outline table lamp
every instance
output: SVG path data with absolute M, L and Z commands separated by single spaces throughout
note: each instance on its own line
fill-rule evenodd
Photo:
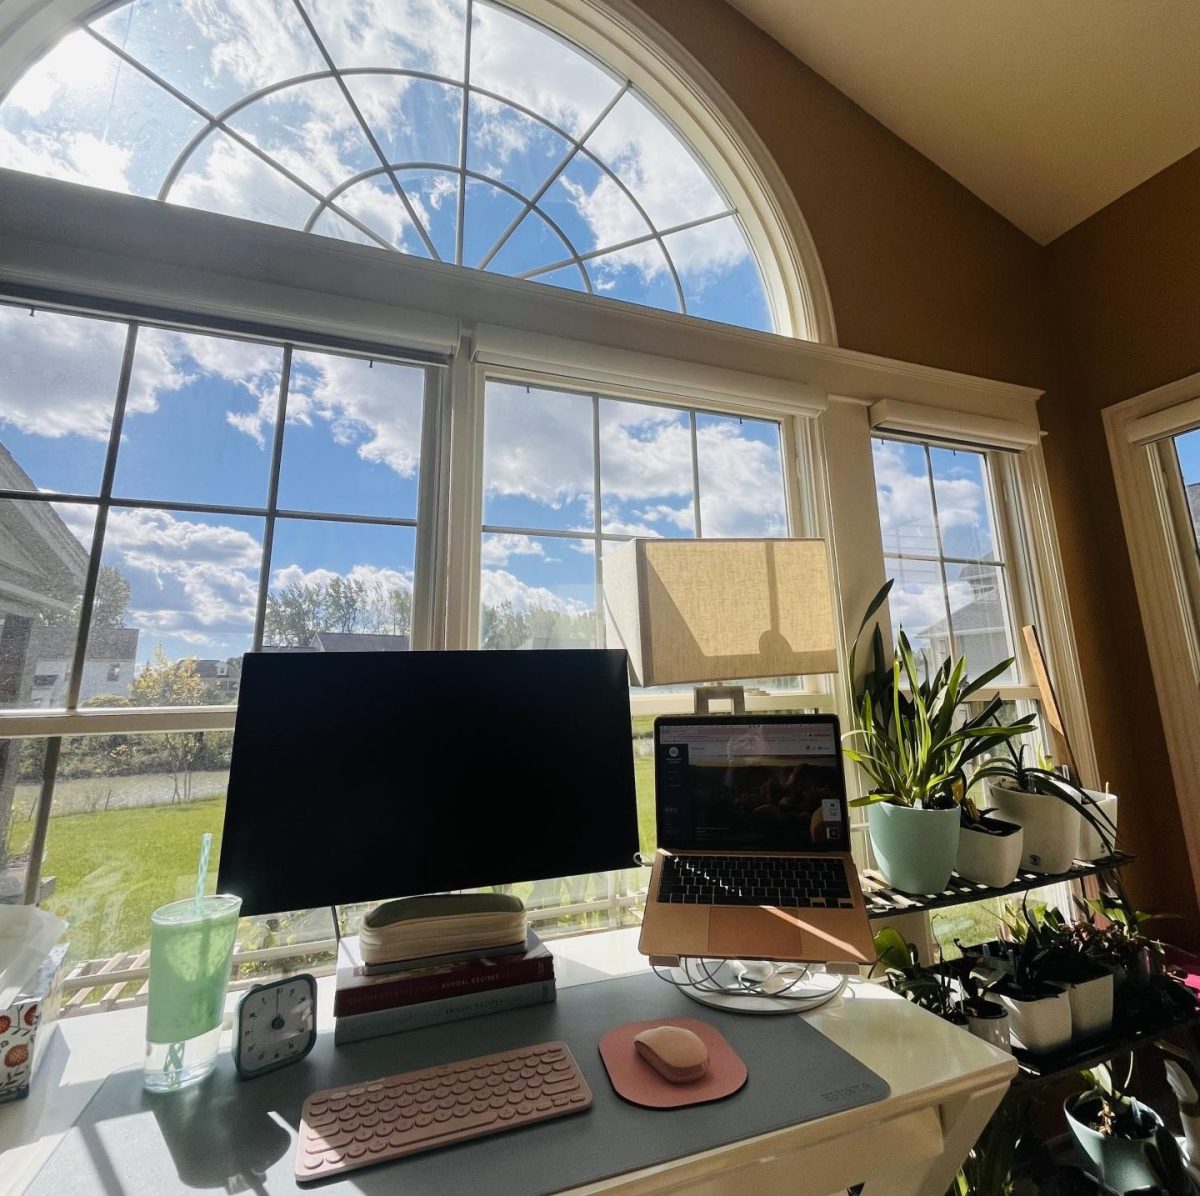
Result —
M 730 700 L 734 713 L 745 713 L 744 688 L 727 682 L 755 678 L 837 672 L 837 644 L 826 545 L 822 539 L 755 539 L 637 539 L 607 548 L 603 560 L 604 600 L 610 646 L 622 645 L 628 651 L 632 683 L 642 686 L 720 682 L 696 687 L 696 713 L 708 713 L 714 700 Z

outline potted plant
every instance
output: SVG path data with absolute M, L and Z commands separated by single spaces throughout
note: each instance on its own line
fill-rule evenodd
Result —
M 987 804 L 1005 820 L 1022 826 L 1024 834 L 1022 866 L 1032 871 L 1044 873 L 1061 873 L 1070 869 L 1078 854 L 1081 825 L 1089 825 L 1108 847 L 1106 854 L 1111 854 L 1111 839 L 1108 828 L 1096 816 L 1079 787 L 1046 767 L 1025 766 L 1025 748 L 1006 743 L 1007 755 L 994 757 L 980 764 L 971 778 L 972 785 L 984 784 Z
M 1147 1159 L 1147 1150 L 1162 1122 L 1156 1113 L 1127 1092 L 1129 1075 L 1122 1084 L 1116 1081 L 1108 1064 L 1081 1073 L 1088 1085 L 1085 1091 L 1068 1098 L 1064 1105 L 1068 1126 L 1077 1146 L 1106 1184 L 1122 1193 L 1154 1185 L 1157 1179 Z
M 1088 820 L 1081 820 L 1078 859 L 1093 861 L 1106 859 L 1116 848 L 1118 805 L 1118 796 L 1109 792 L 1107 786 L 1103 792 L 1085 789 L 1081 790 L 1084 802 L 1096 822 L 1105 832 L 1103 837 Z
M 1067 923 L 1058 909 L 1041 907 L 1039 912 L 1026 910 L 1029 917 L 1040 920 L 1050 952 L 1042 969 L 1047 979 L 1066 988 L 1071 1009 L 1072 1039 L 1076 1041 L 1103 1036 L 1111 1032 L 1114 1012 L 1114 973 L 1094 959 L 1088 949 L 1088 938 L 1078 923 Z
M 941 891 L 948 882 L 957 858 L 960 821 L 959 802 L 966 788 L 966 766 L 1005 740 L 1028 731 L 1035 716 L 1027 716 L 1010 726 L 996 725 L 1000 699 L 991 699 L 972 717 L 966 709 L 973 696 L 1011 665 L 1005 660 L 973 681 L 966 679 L 966 658 L 947 658 L 936 670 L 920 669 L 903 629 L 898 633 L 892 664 L 888 666 L 880 627 L 873 628 L 871 665 L 856 689 L 857 651 L 864 630 L 887 598 L 893 583 L 889 580 L 872 600 L 862 621 L 850 655 L 851 705 L 855 717 L 845 754 L 862 768 L 872 784 L 870 793 L 852 804 L 867 806 L 872 848 L 886 880 L 897 889 L 921 894 Z
M 1011 972 L 995 984 L 994 990 L 1009 1013 L 1012 1034 L 1030 1054 L 1049 1054 L 1068 1045 L 1072 1036 L 1072 1017 L 1068 990 L 1050 981 L 1048 973 L 1055 951 L 1051 933 L 1031 920 L 1026 926 L 1022 940 L 1013 946 L 1011 957 Z
M 898 931 L 891 927 L 885 927 L 875 935 L 874 943 L 877 954 L 877 966 L 883 966 L 888 987 L 915 1004 L 956 1025 L 967 1026 L 968 1020 L 952 978 L 945 969 L 923 965 L 919 961 L 917 948 L 906 941 Z
M 966 1014 L 969 1032 L 1007 1053 L 1011 1053 L 1010 1020 L 1008 1011 L 1001 1002 L 989 999 L 992 984 L 984 985 L 972 974 L 973 970 L 968 959 L 959 973 L 959 981 L 963 996 L 961 1009 Z
M 1020 869 L 1024 853 L 1024 831 L 1019 824 L 994 817 L 992 810 L 979 808 L 972 799 L 969 788 L 961 803 L 961 817 L 956 870 L 964 879 L 992 887 L 1003 888 L 1014 881 Z

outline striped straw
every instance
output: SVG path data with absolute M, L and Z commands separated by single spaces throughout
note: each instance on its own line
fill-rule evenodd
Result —
M 203 897 L 210 857 L 213 835 L 206 831 L 202 837 L 195 891 L 195 905 L 199 907 Z

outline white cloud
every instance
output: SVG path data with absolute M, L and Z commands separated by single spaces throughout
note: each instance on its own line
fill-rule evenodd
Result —
M 6 97 L 5 106 L 11 106 L 33 117 L 52 115 L 55 107 L 63 98 L 79 91 L 99 89 L 111 82 L 114 65 L 112 58 L 84 31 L 78 30 L 67 35 L 48 53 L 21 76 Z
M 874 440 L 873 459 L 881 526 L 886 547 L 930 555 L 937 554 L 937 545 L 928 478 L 923 471 L 910 470 L 906 464 L 903 448 L 894 441 Z M 982 529 L 986 527 L 985 498 L 981 485 L 968 478 L 937 478 L 938 519 L 943 535 L 956 529 Z
M 102 442 L 108 439 L 126 336 L 125 325 L 40 311 L 32 318 L 25 309 L 0 307 L 0 419 L 26 433 L 54 439 L 75 435 Z M 147 330 L 140 333 L 137 361 L 127 402 L 127 412 L 133 414 L 155 411 L 158 393 L 177 389 L 189 380 L 165 345 Z
M 481 549 L 481 560 L 485 566 L 507 564 L 511 556 L 526 556 L 539 557 L 549 561 L 546 557 L 544 547 L 541 542 L 525 535 L 511 534 L 492 534 L 484 537 Z
M 0 126 L 0 167 L 129 194 L 133 189 L 127 176 L 130 164 L 130 150 L 101 140 L 91 133 L 81 132 L 53 133 L 27 130 L 20 135 Z
M 419 465 L 424 371 L 383 362 L 372 365 L 362 360 L 326 354 L 296 353 L 293 374 L 289 390 L 289 418 L 310 426 L 324 422 L 336 444 L 355 445 L 358 456 L 365 461 L 385 464 L 402 477 L 413 477 Z M 264 420 L 274 416 L 264 413 Z
M 360 582 L 370 590 L 413 590 L 412 574 L 367 563 L 357 563 L 349 571 L 342 573 L 323 568 L 305 570 L 297 565 L 288 565 L 275 570 L 271 576 L 271 588 L 276 591 L 292 585 L 307 586 L 326 586 L 335 579 L 340 579 Z
M 481 602 L 483 606 L 497 607 L 508 601 L 518 610 L 547 609 L 566 614 L 577 615 L 591 613 L 592 604 L 561 596 L 547 588 L 527 584 L 505 570 L 484 568 L 481 574 Z
M 230 634 L 248 636 L 252 629 L 261 551 L 259 540 L 243 527 L 201 521 L 161 511 L 115 510 L 109 516 L 105 540 L 105 559 L 127 577 L 131 583 L 130 624 L 147 631 L 180 638 L 193 645 L 223 646 Z

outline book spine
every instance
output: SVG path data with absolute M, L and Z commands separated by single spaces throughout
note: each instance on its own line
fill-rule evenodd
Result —
M 554 956 L 546 954 L 534 959 L 519 958 L 484 968 L 468 967 L 414 978 L 398 977 L 376 983 L 340 986 L 335 989 L 334 1016 L 349 1016 L 442 999 L 461 994 L 467 994 L 552 979 L 554 974 Z
M 556 985 L 552 979 L 485 992 L 461 995 L 437 1001 L 346 1017 L 336 1018 L 334 1040 L 338 1045 L 409 1030 L 414 1030 L 502 1011 L 551 1002 L 556 999 Z

